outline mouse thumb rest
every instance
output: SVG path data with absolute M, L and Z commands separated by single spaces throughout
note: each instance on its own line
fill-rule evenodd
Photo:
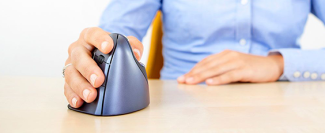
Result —
M 129 113 L 145 108 L 149 105 L 149 91 L 147 75 L 144 66 L 138 62 L 126 37 L 120 34 L 112 33 L 110 35 L 113 40 L 114 44 L 113 50 L 108 54 L 104 54 L 97 49 L 93 50 L 93 58 L 103 72 L 105 76 L 105 80 L 103 84 L 97 89 L 97 98 L 91 103 L 85 103 L 79 108 L 74 108 L 69 105 L 68 108 L 72 110 L 84 113 L 95 115 L 100 115 L 104 116 L 117 115 Z

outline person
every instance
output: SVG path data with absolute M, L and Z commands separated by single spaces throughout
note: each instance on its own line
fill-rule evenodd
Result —
M 100 86 L 104 80 L 103 73 L 91 57 L 91 52 L 95 47 L 104 53 L 109 53 L 113 48 L 112 40 L 108 35 L 113 32 L 127 35 L 137 59 L 140 60 L 143 50 L 143 46 L 141 42 L 157 11 L 161 9 L 163 24 L 163 49 L 164 65 L 161 71 L 161 79 L 177 79 L 178 83 L 191 84 L 196 84 L 204 82 L 208 85 L 217 85 L 235 82 L 271 82 L 279 80 L 298 81 L 325 80 L 325 49 L 305 50 L 300 49 L 299 39 L 303 32 L 306 21 L 310 12 L 317 16 L 324 24 L 325 20 L 325 0 L 319 0 L 286 1 L 280 0 L 260 0 L 256 1 L 248 0 L 208 0 L 200 1 L 178 0 L 111 0 L 111 2 L 103 13 L 99 27 L 86 28 L 82 31 L 78 40 L 70 45 L 68 50 L 69 56 L 66 62 L 65 79 L 65 95 L 70 104 L 76 108 L 81 106 L 84 102 L 91 103 L 97 96 L 96 88 Z

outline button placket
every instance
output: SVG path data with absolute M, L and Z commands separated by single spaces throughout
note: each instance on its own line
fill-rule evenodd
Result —
M 241 46 L 242 44 L 242 46 L 246 45 L 246 40 L 245 39 L 241 39 L 239 42 Z
M 243 52 L 247 52 L 248 53 L 250 49 L 251 29 L 251 1 L 247 0 L 238 0 L 237 6 L 236 19 L 236 39 L 238 43 L 238 45 L 242 46 L 243 50 Z
M 241 4 L 244 5 L 246 5 L 248 1 L 249 0 L 241 0 Z

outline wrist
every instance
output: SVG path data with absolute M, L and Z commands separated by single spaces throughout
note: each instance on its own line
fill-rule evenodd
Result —
M 284 60 L 282 55 L 280 54 L 276 54 L 272 55 L 268 55 L 267 57 L 272 61 L 274 62 L 277 69 L 276 70 L 277 75 L 277 79 L 281 77 L 280 76 L 283 74 L 284 68 Z

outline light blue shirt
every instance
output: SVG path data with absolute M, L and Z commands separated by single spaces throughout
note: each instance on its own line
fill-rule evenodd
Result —
M 100 27 L 107 31 L 121 33 L 125 35 L 132 35 L 142 40 L 157 11 L 161 10 L 163 14 L 163 46 L 164 66 L 161 72 L 161 79 L 175 79 L 179 76 L 189 72 L 193 66 L 207 56 L 218 53 L 226 49 L 257 55 L 267 56 L 270 52 L 283 54 L 284 60 L 284 72 L 281 79 L 286 79 L 290 81 L 325 80 L 325 49 L 311 50 L 301 50 L 299 39 L 303 32 L 307 19 L 309 13 L 311 12 L 323 22 L 325 22 L 325 0 L 220 0 L 112 0 L 104 12 L 101 19 Z

